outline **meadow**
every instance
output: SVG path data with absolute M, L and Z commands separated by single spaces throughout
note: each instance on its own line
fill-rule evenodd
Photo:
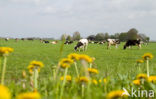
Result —
M 31 61 L 35 60 L 43 62 L 44 66 L 39 72 L 38 87 L 38 91 L 41 95 L 43 99 L 59 99 L 61 86 L 61 81 L 57 82 L 59 80 L 59 76 L 56 80 L 53 79 L 54 73 L 54 69 L 56 69 L 59 61 L 63 58 L 67 57 L 70 53 L 85 54 L 96 59 L 93 64 L 93 68 L 95 68 L 100 72 L 96 76 L 98 82 L 101 78 L 102 82 L 104 78 L 107 78 L 107 85 L 98 83 L 97 85 L 91 85 L 91 87 L 88 95 L 87 87 L 85 85 L 84 92 L 84 96 L 82 97 L 81 87 L 78 85 L 71 83 L 71 84 L 66 82 L 62 99 L 79 99 L 83 98 L 88 99 L 105 99 L 108 93 L 114 90 L 121 90 L 124 88 L 130 89 L 133 85 L 136 89 L 140 88 L 137 86 L 132 84 L 133 80 L 135 80 L 137 75 L 140 73 L 146 73 L 146 64 L 141 62 L 141 72 L 137 70 L 139 69 L 135 60 L 142 59 L 143 54 L 148 52 L 153 54 L 153 56 L 156 56 L 156 43 L 150 43 L 146 47 L 144 44 L 140 50 L 138 47 L 133 47 L 130 49 L 123 50 L 124 42 L 120 44 L 117 49 L 113 46 L 108 51 L 106 44 L 102 45 L 98 44 L 89 44 L 87 51 L 75 52 L 74 47 L 76 43 L 69 45 L 63 45 L 61 41 L 55 45 L 42 43 L 38 40 L 32 41 L 21 41 L 15 42 L 14 40 L 10 40 L 7 42 L 3 40 L 0 40 L 0 46 L 9 47 L 13 48 L 14 50 L 7 58 L 7 67 L 5 79 L 5 84 L 10 90 L 12 94 L 13 99 L 14 99 L 16 95 L 22 92 L 28 92 L 33 90 L 30 85 L 29 80 L 29 72 L 27 68 Z M 150 75 L 156 75 L 156 58 L 154 57 L 150 62 Z M 26 77 L 25 79 L 26 87 L 24 90 L 22 87 L 23 80 L 22 75 L 22 71 L 26 71 Z M 156 86 L 156 85 L 151 83 L 144 86 L 144 89 L 149 89 L 153 90 Z M 72 77 L 75 77 L 75 69 L 71 67 L 68 71 L 68 74 L 72 75 Z M 59 71 L 58 76 L 63 75 L 63 73 L 59 73 L 62 71 Z M 2 65 L 0 68 L 0 76 L 2 69 Z M 132 97 L 128 97 L 126 98 L 132 99 Z

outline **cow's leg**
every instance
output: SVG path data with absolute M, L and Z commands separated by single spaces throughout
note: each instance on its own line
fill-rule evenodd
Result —
M 118 45 L 116 43 L 115 47 L 118 48 Z
M 139 49 L 141 49 L 141 44 L 138 45 Z

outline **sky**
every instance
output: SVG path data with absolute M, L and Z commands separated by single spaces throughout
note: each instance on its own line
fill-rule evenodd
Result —
M 47 37 L 60 38 L 61 35 L 65 33 L 65 34 L 72 35 L 75 31 L 79 31 L 83 37 L 94 34 L 99 33 L 107 33 L 111 34 L 123 32 L 127 32 L 130 28 L 135 28 L 141 33 L 145 34 L 151 38 L 151 40 L 156 40 L 156 35 L 155 31 L 156 27 L 156 0 L 0 0 L 0 37 Z

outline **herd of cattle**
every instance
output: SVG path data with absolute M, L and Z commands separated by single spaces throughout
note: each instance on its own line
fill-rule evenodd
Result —
M 107 49 L 111 49 L 110 48 L 113 44 L 117 49 L 119 44 L 120 44 L 120 40 L 118 39 L 108 39 L 105 41 L 90 41 L 87 39 L 80 39 L 77 43 L 75 47 L 74 48 L 75 51 L 80 51 L 82 48 L 83 51 L 87 50 L 88 45 L 89 43 L 94 44 L 105 44 L 106 42 L 107 46 Z M 144 43 L 144 42 L 139 39 L 135 40 L 128 40 L 125 44 L 123 48 L 124 49 L 128 48 L 127 47 L 131 48 L 133 46 L 139 46 L 137 47 L 141 48 L 141 45 L 146 43 Z M 44 40 L 40 39 L 40 42 L 43 43 L 57 44 L 59 42 L 57 41 L 52 41 Z M 63 43 L 67 45 L 74 43 L 74 41 L 68 41 L 68 40 Z M 33 41 L 35 39 L 30 38 L 26 39 L 29 40 Z M 5 41 L 8 41 L 9 39 L 10 38 L 5 38 Z M 16 38 L 15 41 L 17 42 L 19 39 Z M 24 41 L 25 39 L 24 38 L 20 39 Z M 146 44 L 147 46 L 147 43 Z

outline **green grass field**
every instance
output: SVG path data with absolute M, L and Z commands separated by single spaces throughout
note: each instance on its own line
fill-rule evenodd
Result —
M 132 49 L 128 49 L 124 50 L 123 49 L 124 42 L 120 44 L 118 49 L 117 49 L 113 46 L 112 45 L 111 49 L 107 50 L 106 44 L 102 45 L 96 44 L 89 44 L 88 49 L 87 51 L 83 52 L 75 52 L 73 47 L 77 44 L 76 43 L 69 45 L 65 45 L 63 46 L 63 50 L 59 51 L 62 46 L 61 40 L 57 45 L 39 43 L 41 42 L 39 40 L 31 41 L 20 41 L 16 42 L 13 40 L 11 40 L 7 42 L 3 40 L 0 40 L 0 46 L 4 46 L 13 48 L 14 50 L 15 51 L 8 56 L 7 67 L 6 75 L 5 79 L 5 83 L 9 88 L 13 94 L 13 98 L 17 94 L 21 92 L 31 91 L 29 87 L 25 90 L 24 91 L 21 87 L 21 83 L 22 71 L 25 70 L 27 71 L 27 75 L 28 77 L 28 72 L 27 67 L 32 60 L 36 60 L 41 61 L 44 63 L 44 68 L 42 68 L 39 74 L 39 91 L 43 98 L 44 99 L 51 99 L 55 99 L 59 96 L 56 92 L 57 89 L 54 89 L 55 85 L 53 84 L 53 80 L 51 79 L 53 75 L 53 66 L 57 66 L 58 63 L 60 59 L 65 57 L 69 54 L 71 53 L 86 54 L 92 57 L 95 57 L 95 61 L 93 67 L 98 69 L 99 71 L 99 75 L 98 73 L 97 78 L 103 78 L 107 77 L 111 80 L 108 90 L 107 88 L 107 92 L 103 91 L 104 88 L 99 86 L 96 89 L 94 85 L 93 87 L 90 98 L 95 99 L 101 99 L 106 97 L 107 93 L 113 90 L 120 89 L 122 89 L 122 87 L 129 88 L 129 83 L 131 83 L 135 78 L 138 73 L 138 68 L 136 64 L 136 60 L 138 59 L 142 59 L 142 55 L 147 52 L 149 52 L 153 54 L 153 56 L 156 56 L 156 43 L 151 43 L 150 42 L 148 46 L 143 45 L 141 49 L 138 49 L 138 47 L 132 47 Z M 78 89 L 69 87 L 69 90 L 68 87 L 64 89 L 69 91 L 65 91 L 64 95 L 64 99 L 80 99 L 81 95 L 80 88 Z M 156 75 L 156 58 L 154 57 L 150 62 L 150 75 Z M 142 73 L 146 73 L 146 67 L 144 62 L 141 66 L 142 72 Z M 71 75 L 75 73 L 74 68 L 71 68 L 71 71 L 69 68 L 69 74 L 72 74 Z M 29 83 L 27 83 L 27 86 L 29 86 Z M 1 74 L 1 70 L 0 68 L 0 72 Z M 88 98 L 89 99 L 87 95 L 86 98 Z

